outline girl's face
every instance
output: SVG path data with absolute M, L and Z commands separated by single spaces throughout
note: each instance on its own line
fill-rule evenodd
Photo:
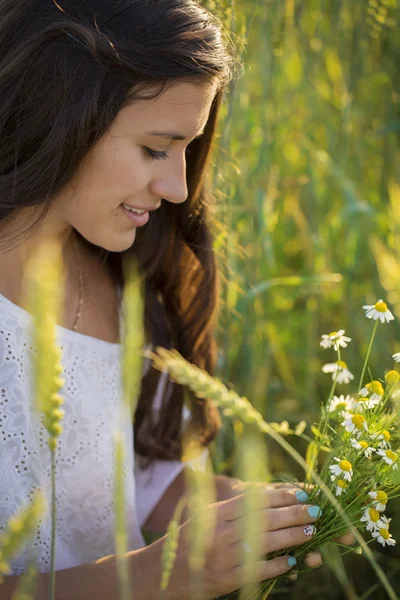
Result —
M 149 209 L 158 208 L 162 202 L 183 203 L 187 198 L 185 151 L 190 142 L 201 133 L 207 122 L 215 93 L 215 87 L 186 82 L 174 85 L 155 100 L 139 100 L 121 110 L 107 133 L 96 145 L 83 162 L 77 175 L 53 207 L 51 217 L 46 226 L 47 232 L 52 222 L 52 231 L 57 231 L 67 239 L 74 228 L 91 243 L 112 252 L 120 252 L 129 248 L 134 242 L 136 234 L 136 226 L 128 217 L 122 204 Z M 170 133 L 168 137 L 154 136 L 151 132 Z M 170 137 L 177 134 L 183 139 L 175 140 Z

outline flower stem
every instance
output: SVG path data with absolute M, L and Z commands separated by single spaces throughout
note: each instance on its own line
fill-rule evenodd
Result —
M 323 442 L 323 435 L 325 434 L 329 419 L 329 407 L 334 394 L 337 380 L 340 369 L 338 365 L 330 392 L 329 397 L 326 404 L 325 417 L 322 430 L 322 435 L 320 439 L 319 449 Z M 340 349 L 338 346 L 338 362 L 342 361 L 341 360 Z M 318 429 L 321 430 L 322 420 L 323 418 L 321 414 L 321 417 Z
M 364 364 L 361 376 L 359 385 L 358 392 L 362 389 L 362 385 L 365 372 L 370 353 L 375 335 L 378 323 L 378 320 L 376 320 L 374 328 L 371 337 L 370 341 L 369 346 Z
M 55 568 L 55 548 L 56 526 L 56 488 L 55 465 L 55 450 L 53 449 L 51 450 L 52 456 L 51 472 L 52 494 L 52 528 L 51 551 L 51 565 L 50 569 L 51 573 L 51 577 L 49 591 L 49 600 L 55 600 L 55 575 L 56 577 Z

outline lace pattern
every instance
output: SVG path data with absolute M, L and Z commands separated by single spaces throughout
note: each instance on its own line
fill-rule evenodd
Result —
M 56 570 L 70 568 L 115 553 L 113 496 L 114 466 L 113 433 L 121 426 L 125 438 L 127 451 L 124 464 L 128 550 L 142 548 L 145 544 L 140 528 L 172 481 L 185 466 L 181 461 L 157 461 L 146 471 L 142 470 L 133 451 L 133 426 L 121 413 L 122 392 L 120 366 L 121 346 L 56 326 L 57 340 L 62 350 L 65 385 L 60 392 L 64 399 L 63 433 L 60 437 L 56 458 L 56 487 L 57 509 L 56 540 Z M 46 443 L 47 433 L 43 425 L 43 418 L 36 413 L 33 406 L 34 386 L 32 360 L 37 351 L 30 345 L 29 328 L 32 316 L 0 294 L 0 534 L 4 529 L 7 522 L 23 506 L 31 501 L 35 488 L 41 488 L 46 494 L 49 509 L 30 545 L 26 546 L 11 564 L 12 575 L 18 575 L 24 572 L 30 560 L 36 558 L 39 572 L 50 571 L 51 529 L 51 455 Z M 155 411 L 159 405 L 163 387 L 168 377 L 163 373 L 155 400 Z M 143 359 L 143 376 L 150 366 L 150 359 Z M 185 406 L 183 417 L 183 425 L 191 414 Z M 206 449 L 203 454 L 204 462 L 208 453 Z

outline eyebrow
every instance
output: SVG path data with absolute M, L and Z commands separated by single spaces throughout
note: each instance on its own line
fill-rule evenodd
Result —
M 182 134 L 175 132 L 170 132 L 151 131 L 144 134 L 147 135 L 164 138 L 167 139 L 177 140 L 181 140 L 185 141 L 187 139 Z M 204 134 L 204 128 L 203 131 L 202 131 L 196 135 L 193 139 L 196 139 L 200 137 Z

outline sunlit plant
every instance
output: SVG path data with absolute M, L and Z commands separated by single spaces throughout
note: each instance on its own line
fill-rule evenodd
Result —
M 399 453 L 396 442 L 398 435 L 395 427 L 396 413 L 390 405 L 391 399 L 397 387 L 399 376 L 395 370 L 388 370 L 382 380 L 372 379 L 364 384 L 364 379 L 378 323 L 389 323 L 394 317 L 384 302 L 380 300 L 373 305 L 364 306 L 366 317 L 375 321 L 359 383 L 354 393 L 335 395 L 336 384 L 348 385 L 355 377 L 341 357 L 341 348 L 346 348 L 351 339 L 342 330 L 322 335 L 321 346 L 326 349 L 333 347 L 337 354 L 337 360 L 323 367 L 323 372 L 332 374 L 332 386 L 326 403 L 322 407 L 319 425 L 310 427 L 314 434 L 314 440 L 304 435 L 304 423 L 299 424 L 295 430 L 290 430 L 287 423 L 267 424 L 245 397 L 239 397 L 233 390 L 229 390 L 217 379 L 184 360 L 177 352 L 156 348 L 157 353 L 146 353 L 153 361 L 155 367 L 161 370 L 167 368 L 172 379 L 177 382 L 188 386 L 197 396 L 210 398 L 226 414 L 242 420 L 274 438 L 306 469 L 306 488 L 309 494 L 309 502 L 321 506 L 321 513 L 308 544 L 269 554 L 270 558 L 288 553 L 296 557 L 299 565 L 304 564 L 305 555 L 344 534 L 349 528 L 353 531 L 391 598 L 396 598 L 395 592 L 369 550 L 357 529 L 371 535 L 367 543 L 375 541 L 384 546 L 393 546 L 396 542 L 390 532 L 390 519 L 384 514 L 388 501 L 397 495 L 400 485 L 398 465 Z M 281 434 L 293 433 L 310 440 L 305 462 L 282 438 Z M 319 456 L 324 459 L 319 467 Z

